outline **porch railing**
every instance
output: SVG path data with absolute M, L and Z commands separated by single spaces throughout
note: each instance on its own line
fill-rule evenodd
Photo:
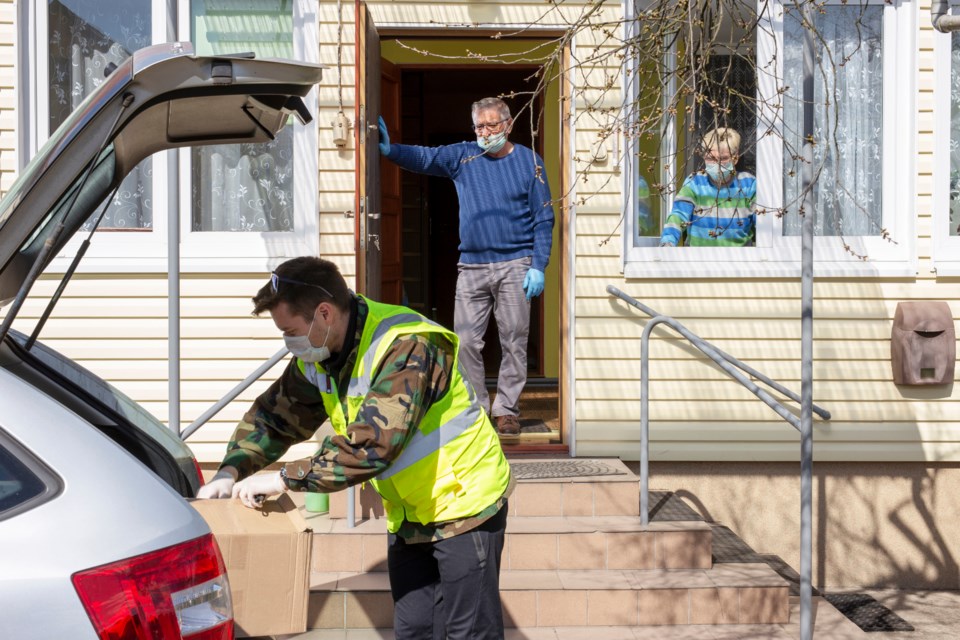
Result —
M 725 372 L 760 399 L 797 430 L 801 431 L 800 418 L 790 411 L 767 391 L 756 384 L 743 373 L 748 374 L 773 389 L 796 402 L 801 402 L 800 396 L 756 370 L 697 336 L 672 317 L 662 315 L 613 286 L 609 284 L 606 289 L 609 294 L 622 300 L 651 317 L 643 330 L 641 344 L 641 453 L 640 468 L 641 474 L 640 507 L 642 524 L 649 524 L 649 360 L 649 337 L 653 329 L 660 324 L 665 324 L 685 338 L 695 347 L 707 356 Z M 801 540 L 812 540 L 811 498 L 808 492 L 801 491 Z M 809 545 L 801 545 L 801 584 L 812 585 L 812 552 Z M 812 485 L 812 448 L 801 447 L 801 487 Z M 811 615 L 809 598 L 801 598 L 801 619 L 809 620 Z M 825 420 L 830 420 L 830 413 L 814 404 L 811 410 Z

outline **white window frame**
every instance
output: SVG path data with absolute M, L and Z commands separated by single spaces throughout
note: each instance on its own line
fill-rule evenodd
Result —
M 270 271 L 281 260 L 304 255 L 319 255 L 318 172 L 318 130 L 316 116 L 318 112 L 318 94 L 315 86 L 304 100 L 315 120 L 306 126 L 294 120 L 294 148 L 294 231 L 278 232 L 228 232 L 192 231 L 191 172 L 190 148 L 179 149 L 179 181 L 182 186 L 179 196 L 181 251 L 181 270 L 189 272 Z M 293 59 L 319 64 L 317 1 L 313 0 L 293 0 Z M 178 0 L 178 30 L 182 41 L 191 38 L 190 18 L 190 0 Z
M 184 272 L 267 272 L 284 259 L 298 256 L 319 254 L 318 185 L 318 126 L 315 118 L 309 125 L 302 125 L 294 119 L 294 167 L 294 232 L 195 232 L 191 231 L 190 149 L 171 150 L 153 155 L 153 219 L 150 231 L 97 233 L 77 271 L 108 273 L 143 273 L 166 272 L 168 265 L 168 215 L 180 215 L 180 270 Z M 29 108 L 37 115 L 20 136 L 29 152 L 20 156 L 21 169 L 47 139 L 48 98 L 47 94 L 48 54 L 46 46 L 47 21 L 46 4 L 30 2 L 24 41 L 29 43 L 25 58 L 33 72 L 26 74 Z M 190 39 L 190 0 L 179 0 L 175 3 L 152 0 L 152 43 Z M 294 0 L 293 59 L 319 64 L 317 3 L 310 0 Z M 87 233 L 76 233 L 51 263 L 47 271 L 62 272 L 66 270 Z M 318 91 L 314 87 L 304 100 L 312 115 L 318 114 Z M 176 11 L 176 32 L 167 32 L 175 17 L 168 14 L 168 7 Z
M 916 105 L 915 34 L 918 9 L 915 2 L 899 0 L 887 5 L 883 0 L 867 0 L 869 4 L 884 5 L 883 26 L 883 101 L 883 200 L 882 225 L 896 242 L 890 242 L 878 236 L 843 236 L 855 253 L 869 257 L 864 260 L 844 250 L 841 238 L 834 236 L 816 236 L 814 245 L 815 275 L 819 277 L 874 276 L 911 276 L 916 274 L 917 264 L 915 233 L 915 193 Z M 659 238 L 641 239 L 645 246 L 633 247 L 634 175 L 634 153 L 626 153 L 623 170 L 624 226 L 622 252 L 624 276 L 629 278 L 800 277 L 801 237 L 782 235 L 782 223 L 772 212 L 757 216 L 757 245 L 753 247 L 659 247 Z M 783 203 L 782 142 L 779 136 L 763 136 L 770 113 L 758 113 L 757 154 L 758 202 L 777 208 Z M 777 78 L 783 78 L 782 57 L 773 55 L 783 49 L 783 10 L 781 2 L 769 3 L 758 0 L 758 12 L 767 8 L 758 32 L 758 68 L 762 68 L 765 60 L 775 59 Z M 761 74 L 757 80 L 760 104 L 772 104 L 776 95 L 776 78 Z M 631 0 L 626 0 L 625 29 L 632 28 Z M 666 220 L 673 196 L 661 202 L 661 221 Z M 629 69 L 624 76 L 625 95 L 632 95 L 632 81 Z M 840 0 L 829 0 L 829 4 L 840 4 Z
M 149 271 L 166 267 L 167 227 L 165 212 L 169 209 L 169 151 L 152 156 L 152 213 L 152 227 L 148 230 L 115 232 L 107 231 L 96 233 L 87 252 L 77 271 L 127 272 L 147 265 Z M 30 43 L 28 52 L 30 72 L 26 74 L 28 81 L 29 108 L 36 115 L 23 135 L 29 155 L 21 156 L 21 170 L 49 138 L 49 60 L 47 44 L 48 22 L 47 3 L 30 3 L 26 42 Z M 75 234 L 64 246 L 46 270 L 52 272 L 65 272 L 83 241 L 90 234 L 81 231 Z M 151 22 L 151 45 L 168 40 L 161 2 L 153 0 Z
M 960 276 L 960 235 L 950 235 L 949 211 L 951 120 L 951 33 L 940 33 L 934 30 L 931 36 L 934 40 L 934 66 L 933 161 L 932 218 L 933 226 L 931 232 L 933 248 L 932 256 L 935 271 L 938 276 Z M 960 3 L 951 4 L 951 13 L 956 14 Z

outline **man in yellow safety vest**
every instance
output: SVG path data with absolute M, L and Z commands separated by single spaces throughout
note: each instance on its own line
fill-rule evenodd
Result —
M 280 378 L 258 398 L 237 427 L 217 475 L 197 493 L 200 498 L 239 497 L 247 507 L 256 507 L 260 499 L 286 491 L 334 492 L 368 480 L 381 495 L 385 507 L 388 533 L 388 566 L 395 609 L 395 633 L 398 640 L 441 637 L 450 640 L 504 638 L 499 592 L 499 570 L 512 477 L 496 432 L 458 364 L 458 336 L 408 308 L 375 302 L 350 291 L 335 264 L 317 257 L 299 257 L 281 264 L 253 299 L 255 316 L 268 311 L 294 357 Z M 277 472 L 255 473 L 279 459 L 291 445 L 308 440 L 328 417 L 336 434 L 327 437 L 313 457 L 284 464 Z

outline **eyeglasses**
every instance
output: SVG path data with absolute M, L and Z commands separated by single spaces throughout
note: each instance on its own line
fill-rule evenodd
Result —
M 509 120 L 509 118 L 506 118 L 493 123 L 481 123 L 473 125 L 473 130 L 478 134 L 482 134 L 485 130 L 490 132 L 494 132 L 495 130 L 499 129 L 501 125 Z
M 277 293 L 279 287 L 279 283 L 282 282 L 289 284 L 316 288 L 321 290 L 326 296 L 332 299 L 333 295 L 322 286 L 280 276 L 274 272 L 275 273 L 271 273 L 271 286 L 273 293 Z

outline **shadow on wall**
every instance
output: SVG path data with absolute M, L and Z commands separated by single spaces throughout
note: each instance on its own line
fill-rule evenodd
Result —
M 918 589 L 960 589 L 960 568 L 957 561 L 960 542 L 952 533 L 960 513 L 960 465 L 951 463 L 843 463 L 823 462 L 814 464 L 814 587 L 827 590 L 848 587 L 892 587 Z M 652 463 L 650 472 L 657 488 L 671 488 L 707 520 L 728 526 L 759 553 L 776 553 L 794 568 L 799 569 L 799 480 L 796 463 Z

